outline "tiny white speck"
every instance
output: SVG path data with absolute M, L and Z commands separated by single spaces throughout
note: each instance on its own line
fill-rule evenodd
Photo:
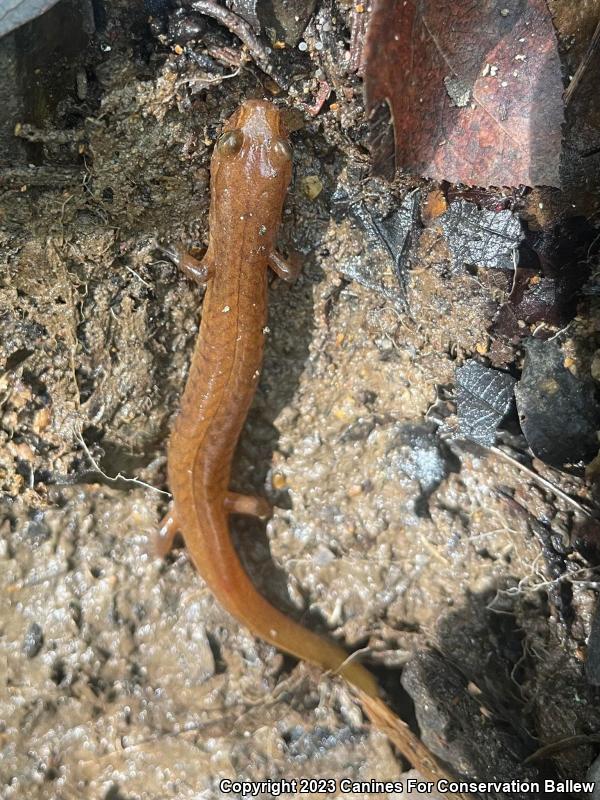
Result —
M 222 310 L 222 313 L 227 313 L 231 310 L 230 307 L 231 306 L 225 305 Z
M 508 86 L 508 82 L 506 81 L 502 81 L 501 84 L 502 87 L 506 87 Z
M 258 378 L 260 374 L 259 370 L 256 370 L 253 376 L 254 378 Z
M 301 41 L 298 45 L 298 49 L 302 52 L 305 52 L 308 48 L 308 46 L 306 42 L 305 41 Z
M 519 54 L 515 55 L 515 60 L 518 61 L 525 61 L 526 59 L 526 55 L 524 54 Z
M 490 65 L 490 73 L 492 76 L 496 76 L 498 72 L 498 66 L 496 65 Z
M 270 328 L 267 326 L 265 326 L 262 331 L 265 335 L 269 333 L 270 333 Z
M 538 205 L 539 208 L 542 209 L 544 208 L 544 205 L 541 201 Z

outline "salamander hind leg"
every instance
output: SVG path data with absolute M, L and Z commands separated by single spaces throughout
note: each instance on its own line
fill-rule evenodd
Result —
M 225 498 L 225 509 L 227 513 L 241 514 L 258 517 L 263 519 L 271 516 L 272 512 L 272 506 L 266 499 L 261 497 L 241 494 L 233 492 L 228 492 Z
M 160 523 L 160 527 L 153 538 L 153 549 L 154 555 L 158 558 L 163 558 L 169 553 L 172 548 L 174 540 L 179 530 L 179 524 L 173 508 L 171 507 Z
M 196 258 L 186 251 L 181 248 L 164 247 L 156 245 L 157 249 L 178 267 L 179 270 L 189 279 L 201 285 L 205 284 L 212 276 L 214 272 L 214 267 L 211 260 L 208 257 L 208 253 L 201 259 Z
M 269 256 L 268 263 L 272 270 L 283 280 L 289 283 L 295 282 L 301 271 L 302 265 L 298 256 L 294 256 L 287 260 L 276 251 Z

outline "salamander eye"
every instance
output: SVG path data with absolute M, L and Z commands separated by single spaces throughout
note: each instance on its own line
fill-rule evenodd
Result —
M 292 150 L 290 144 L 285 140 L 281 139 L 276 141 L 273 145 L 273 150 L 276 155 L 286 159 L 287 160 L 292 160 Z
M 238 153 L 241 148 L 243 141 L 243 135 L 242 131 L 238 129 L 235 129 L 224 132 L 218 139 L 216 144 L 216 148 L 222 155 L 234 155 Z

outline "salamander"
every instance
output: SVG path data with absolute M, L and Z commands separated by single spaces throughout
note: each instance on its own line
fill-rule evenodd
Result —
M 177 532 L 181 533 L 193 563 L 220 604 L 254 634 L 283 651 L 341 676 L 371 697 L 379 695 L 374 677 L 365 667 L 349 658 L 342 648 L 305 628 L 278 610 L 259 593 L 242 566 L 231 539 L 227 517 L 234 512 L 267 517 L 271 508 L 265 499 L 229 491 L 232 457 L 257 386 L 262 362 L 267 315 L 268 267 L 285 280 L 293 280 L 297 273 L 276 250 L 276 237 L 292 172 L 292 150 L 279 109 L 267 101 L 251 100 L 244 102 L 228 120 L 216 144 L 211 162 L 211 195 L 209 217 L 209 245 L 201 262 L 179 251 L 174 259 L 186 276 L 206 285 L 199 332 L 187 381 L 168 447 L 168 480 L 173 499 L 158 536 L 158 553 L 167 553 Z

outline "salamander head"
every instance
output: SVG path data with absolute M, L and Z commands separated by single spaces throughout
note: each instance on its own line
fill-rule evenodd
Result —
M 258 100 L 248 100 L 243 103 L 228 120 L 216 144 L 212 164 L 213 173 L 225 166 L 226 171 L 250 173 L 254 170 L 257 177 L 272 178 L 282 178 L 287 188 L 291 173 L 292 152 L 288 137 L 288 133 L 278 109 L 268 101 Z

